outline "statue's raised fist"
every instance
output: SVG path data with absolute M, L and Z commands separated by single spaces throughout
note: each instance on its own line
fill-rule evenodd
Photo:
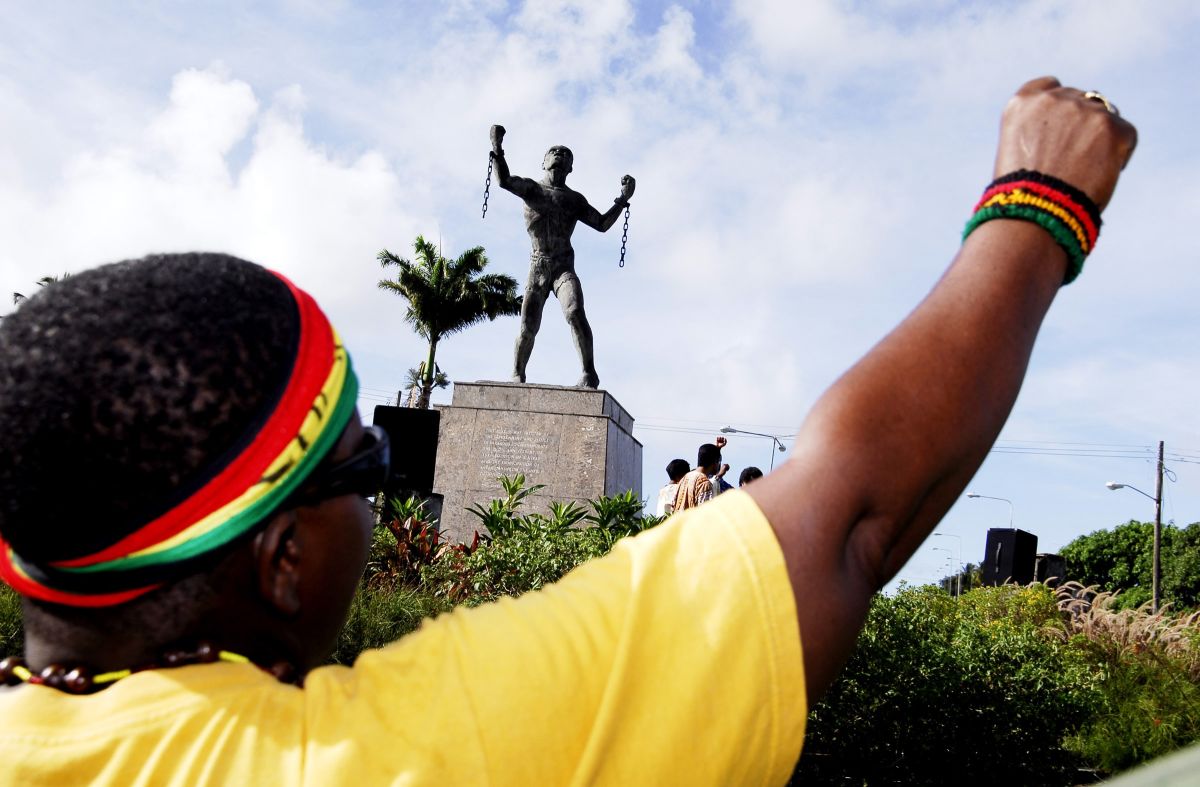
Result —
M 631 175 L 624 175 L 621 181 L 621 198 L 627 202 L 633 194 L 636 187 L 636 181 Z

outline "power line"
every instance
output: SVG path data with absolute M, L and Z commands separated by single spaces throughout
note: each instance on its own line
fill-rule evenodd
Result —
M 1147 461 L 1154 458 L 1154 446 L 1144 444 L 1016 439 L 996 441 L 988 454 L 1023 455 L 1057 457 L 1127 459 Z M 693 435 L 712 435 L 718 433 L 723 426 L 733 422 L 663 417 L 649 417 L 638 420 L 634 425 L 635 431 Z M 359 397 L 364 400 L 391 403 L 396 395 L 392 389 L 360 386 Z M 796 438 L 795 427 L 737 421 L 741 426 L 757 428 L 772 433 L 785 440 Z M 1192 464 L 1200 464 L 1200 452 L 1192 449 L 1177 449 L 1167 453 L 1164 458 L 1172 462 Z

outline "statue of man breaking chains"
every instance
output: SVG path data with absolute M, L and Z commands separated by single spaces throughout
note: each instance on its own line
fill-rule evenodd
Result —
M 530 268 L 521 311 L 521 326 L 515 349 L 513 382 L 525 382 L 526 367 L 540 325 L 544 304 L 551 290 L 558 299 L 572 331 L 583 369 L 578 387 L 597 388 L 599 381 L 594 363 L 592 331 L 585 315 L 582 289 L 574 267 L 574 253 L 570 240 L 577 221 L 604 233 L 613 225 L 635 191 L 635 179 L 627 174 L 622 178 L 620 195 L 604 215 L 589 204 L 584 196 L 565 185 L 566 175 L 572 171 L 573 155 L 565 146 L 554 146 L 547 151 L 543 164 L 545 175 L 541 181 L 511 175 L 503 153 L 502 144 L 505 128 L 497 125 L 491 127 L 492 159 L 501 186 L 525 201 L 525 221 L 532 244 Z

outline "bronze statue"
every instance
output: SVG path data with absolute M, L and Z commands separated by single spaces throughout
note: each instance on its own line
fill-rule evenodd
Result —
M 574 252 L 569 240 L 578 221 L 603 233 L 613 225 L 635 190 L 635 179 L 627 174 L 621 179 L 621 193 L 609 210 L 603 214 L 589 204 L 585 197 L 565 185 L 566 175 L 572 171 L 573 155 L 565 146 L 554 146 L 547 151 L 543 164 L 545 175 L 541 181 L 511 175 L 502 150 L 504 127 L 491 126 L 491 159 L 497 173 L 499 185 L 524 200 L 526 227 L 532 242 L 530 269 L 521 310 L 521 326 L 515 347 L 513 381 L 525 382 L 526 367 L 540 324 L 545 301 L 552 289 L 559 301 L 566 319 L 571 328 L 583 369 L 578 387 L 597 388 L 599 381 L 594 365 L 592 333 L 585 313 L 582 289 L 574 267 Z

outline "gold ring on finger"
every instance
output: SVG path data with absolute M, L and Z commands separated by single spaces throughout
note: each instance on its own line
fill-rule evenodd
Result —
M 1099 91 L 1090 90 L 1083 93 L 1085 99 L 1096 101 L 1104 105 L 1105 109 L 1113 115 L 1120 116 L 1119 109 L 1112 103 Z

